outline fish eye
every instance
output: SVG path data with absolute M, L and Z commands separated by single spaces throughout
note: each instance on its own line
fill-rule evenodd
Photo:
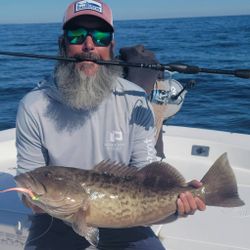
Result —
M 52 177 L 52 172 L 50 171 L 45 171 L 44 174 L 45 177 L 50 178 Z

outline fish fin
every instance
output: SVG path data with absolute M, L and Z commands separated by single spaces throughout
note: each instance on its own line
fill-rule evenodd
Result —
M 151 188 L 156 188 L 167 189 L 178 186 L 181 187 L 185 187 L 187 186 L 186 182 L 184 178 L 179 171 L 167 163 L 163 162 L 154 162 L 152 163 L 147 165 L 137 172 L 136 177 L 137 175 L 137 179 L 143 183 L 143 185 Z
M 97 173 L 111 175 L 119 177 L 131 177 L 135 175 L 138 171 L 139 170 L 135 167 L 125 165 L 125 164 L 113 162 L 109 160 L 106 160 L 101 162 L 94 167 L 93 171 Z
M 84 209 L 79 209 L 77 213 L 75 214 L 74 219 L 72 225 L 73 230 L 78 234 L 86 238 L 86 240 L 88 240 L 91 245 L 96 246 L 98 245 L 99 239 L 99 229 L 94 227 L 91 227 L 86 224 L 85 216 L 86 212 Z
M 231 167 L 228 160 L 227 153 L 224 153 L 218 158 L 206 174 L 201 181 L 205 187 L 205 200 L 207 205 L 216 206 L 231 207 L 235 207 L 244 205 L 244 202 L 239 198 L 237 184 L 235 176 Z

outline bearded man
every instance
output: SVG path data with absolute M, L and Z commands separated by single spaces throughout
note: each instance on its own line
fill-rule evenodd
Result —
M 114 28 L 111 10 L 109 6 L 99 0 L 86 0 L 74 2 L 68 6 L 63 23 L 63 34 L 60 38 L 60 55 L 81 59 L 78 63 L 68 62 L 58 62 L 52 75 L 39 83 L 37 87 L 25 96 L 20 103 L 17 116 L 16 129 L 17 163 L 19 172 L 29 171 L 41 166 L 52 165 L 58 165 L 89 169 L 100 162 L 107 159 L 140 168 L 151 162 L 156 160 L 155 141 L 154 115 L 146 97 L 145 91 L 138 86 L 120 77 L 121 73 L 116 67 L 106 66 L 101 66 L 91 61 L 93 59 L 109 60 L 113 59 L 114 37 Z M 31 207 L 34 213 L 28 239 L 26 243 L 25 249 L 59 249 L 87 249 L 90 245 L 88 241 L 74 232 L 71 227 L 67 225 L 62 221 L 51 217 L 24 199 L 27 206 Z M 164 248 L 149 226 L 123 229 L 100 229 L 100 237 L 98 249 L 144 249 L 150 249 L 159 250 Z M 205 205 L 201 200 L 193 198 L 190 193 L 181 195 L 178 204 L 180 214 L 191 213 L 198 209 L 203 210 Z

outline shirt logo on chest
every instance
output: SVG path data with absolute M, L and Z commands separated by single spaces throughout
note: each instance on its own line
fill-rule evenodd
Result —
M 110 142 L 114 142 L 112 143 L 116 142 L 123 141 L 123 135 L 121 131 L 114 131 L 110 132 L 110 138 L 109 136 Z
M 124 145 L 124 136 L 122 131 L 116 130 L 111 131 L 107 132 L 106 137 L 106 141 L 105 146 L 113 150 L 120 150 Z

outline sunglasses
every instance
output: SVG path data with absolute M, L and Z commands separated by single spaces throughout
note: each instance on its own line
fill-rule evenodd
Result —
M 66 32 L 66 36 L 69 43 L 73 45 L 79 45 L 83 43 L 86 40 L 87 36 L 91 36 L 93 41 L 96 46 L 104 47 L 109 46 L 113 38 L 113 33 L 108 31 L 102 31 L 94 29 L 80 28 L 77 29 L 71 30 L 67 30 Z

